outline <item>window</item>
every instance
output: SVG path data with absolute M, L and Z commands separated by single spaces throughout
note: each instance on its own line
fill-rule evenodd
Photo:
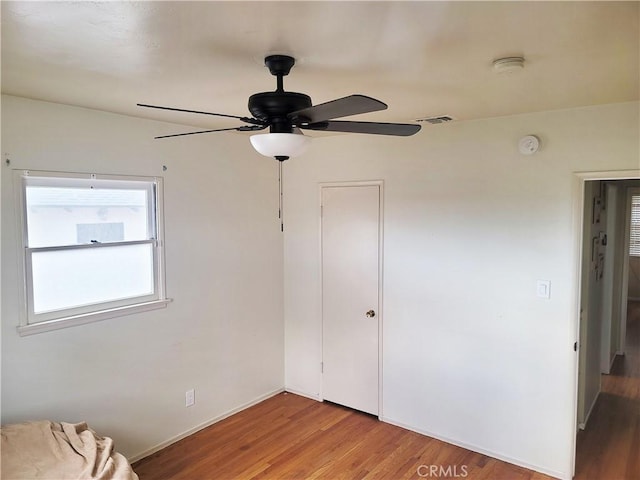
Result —
M 629 254 L 632 256 L 640 256 L 640 195 L 632 195 L 631 200 L 631 213 L 630 236 L 630 249 Z
M 24 253 L 24 287 L 23 297 L 24 313 L 19 330 L 21 334 L 36 333 L 149 309 L 165 307 L 168 301 L 164 292 L 161 215 L 161 179 L 142 177 L 120 177 L 100 175 L 65 174 L 35 171 L 18 173 L 22 226 L 21 247 Z

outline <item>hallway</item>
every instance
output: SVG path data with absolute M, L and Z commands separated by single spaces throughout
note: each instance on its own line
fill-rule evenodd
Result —
M 629 301 L 628 308 L 625 356 L 616 356 L 610 375 L 602 375 L 602 389 L 586 429 L 578 433 L 577 442 L 576 471 L 575 480 L 640 480 L 640 301 Z

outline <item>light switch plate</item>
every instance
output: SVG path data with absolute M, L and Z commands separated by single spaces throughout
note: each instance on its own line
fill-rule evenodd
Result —
M 195 403 L 195 389 L 191 389 L 185 392 L 185 406 L 188 407 L 193 406 Z

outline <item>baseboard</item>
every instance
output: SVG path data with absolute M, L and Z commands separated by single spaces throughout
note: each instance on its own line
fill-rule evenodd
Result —
M 293 394 L 308 398 L 314 400 L 318 401 L 322 401 L 319 394 L 311 394 L 298 390 L 297 389 L 285 386 L 285 391 Z
M 601 370 L 601 374 L 608 375 L 610 375 L 613 367 L 613 365 L 617 356 L 616 353 L 614 353 L 610 360 L 609 364 L 605 367 L 607 368 Z
M 446 437 L 413 427 L 394 420 L 387 417 L 380 417 L 381 421 L 439 440 L 462 448 L 494 458 L 498 460 L 502 461 L 531 470 L 562 480 L 571 480 L 573 476 L 569 473 L 564 473 L 551 470 L 538 466 L 529 464 L 520 460 L 470 444 L 450 439 Z
M 599 390 L 595 397 L 590 406 L 586 416 L 584 422 L 578 424 L 579 429 L 581 430 L 585 430 L 587 424 L 591 414 L 595 406 L 600 394 Z
M 630 301 L 640 302 L 640 297 L 628 297 L 627 300 Z
M 276 395 L 285 391 L 283 387 L 260 396 L 252 400 L 237 407 L 227 411 L 217 416 L 210 420 L 196 426 L 151 448 L 133 456 L 127 459 L 130 463 L 134 463 L 165 448 L 174 443 L 220 421 Z
M 613 367 L 615 361 L 618 355 L 618 353 L 615 353 L 612 358 L 609 366 L 609 370 L 608 374 L 610 374 L 611 370 Z

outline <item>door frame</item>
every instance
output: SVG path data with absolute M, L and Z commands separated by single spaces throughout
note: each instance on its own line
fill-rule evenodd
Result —
M 582 277 L 583 224 L 584 220 L 585 182 L 597 180 L 635 180 L 640 179 L 640 169 L 634 170 L 602 171 L 573 172 L 573 228 L 573 262 L 574 278 L 572 292 L 573 301 L 571 308 L 572 323 L 571 328 L 575 342 L 579 342 L 581 321 L 580 316 Z M 572 477 L 575 474 L 578 423 L 577 419 L 578 409 L 579 379 L 579 350 L 575 352 L 573 364 L 574 373 L 573 390 L 572 424 L 571 433 L 571 461 Z
M 380 420 L 383 416 L 383 324 L 383 290 L 384 214 L 384 180 L 365 180 L 363 181 L 346 181 L 322 182 L 318 184 L 318 227 L 319 269 L 320 274 L 319 283 L 319 303 L 321 312 L 320 333 L 320 342 L 321 362 L 324 362 L 324 339 L 323 332 L 324 322 L 323 299 L 323 278 L 322 207 L 323 192 L 324 188 L 346 187 L 379 186 L 379 213 L 378 236 L 378 308 L 377 314 L 378 330 L 378 411 L 377 416 Z M 323 384 L 324 385 L 322 370 L 321 377 L 319 399 L 324 402 Z

